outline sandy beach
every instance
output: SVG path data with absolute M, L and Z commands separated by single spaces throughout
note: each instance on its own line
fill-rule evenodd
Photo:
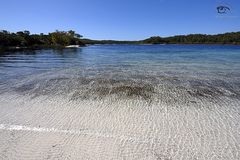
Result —
M 170 103 L 165 100 L 155 101 L 150 102 L 145 100 L 140 100 L 136 98 L 120 98 L 114 95 L 97 100 L 90 99 L 69 101 L 66 97 L 56 96 L 39 96 L 35 98 L 17 94 L 2 94 L 0 97 L 0 159 L 104 159 L 169 159 L 173 160 L 182 159 L 238 159 L 240 148 L 239 101 L 226 98 L 219 101 L 208 101 L 205 99 L 196 99 L 188 104 L 184 103 Z M 177 97 L 182 95 L 174 95 Z

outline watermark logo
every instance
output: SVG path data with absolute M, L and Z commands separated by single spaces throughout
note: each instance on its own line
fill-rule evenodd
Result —
M 231 4 L 222 3 L 220 5 L 219 3 L 216 7 L 216 14 L 217 14 L 216 16 L 217 18 L 230 19 L 240 18 L 237 13 L 233 6 L 229 5 Z
M 217 7 L 217 12 L 220 14 L 225 14 L 231 11 L 230 7 L 222 5 L 221 5 Z

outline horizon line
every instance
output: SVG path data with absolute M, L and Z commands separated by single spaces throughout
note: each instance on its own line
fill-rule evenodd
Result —
M 34 33 L 27 29 L 25 29 L 17 31 L 13 31 L 13 32 L 6 29 L 1 29 L 0 31 L 5 31 L 3 30 L 7 31 L 11 33 L 15 33 L 23 31 L 29 31 L 30 33 L 30 35 L 38 34 L 40 35 L 42 33 L 45 35 L 58 31 L 64 31 L 66 32 L 72 30 L 79 34 L 83 35 L 83 37 L 81 39 L 97 40 L 102 41 L 139 41 L 147 39 L 153 37 L 158 37 L 165 38 L 179 36 L 197 35 L 208 35 L 212 36 L 217 35 L 231 33 L 235 33 L 240 32 L 240 30 L 238 31 L 229 31 L 218 33 L 192 33 L 178 34 L 165 36 L 155 35 L 149 36 L 142 39 L 131 39 L 133 40 L 127 39 L 108 39 L 90 38 L 86 37 L 82 34 L 75 30 L 71 29 L 65 30 L 55 29 L 55 30 L 51 32 L 34 32 Z

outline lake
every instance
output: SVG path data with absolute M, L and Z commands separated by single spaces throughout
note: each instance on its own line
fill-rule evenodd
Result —
M 240 153 L 240 46 L 226 45 L 92 45 L 85 47 L 73 49 L 8 52 L 0 55 L 0 159 L 42 159 L 46 158 L 75 159 L 81 157 L 85 159 L 214 159 L 239 159 Z

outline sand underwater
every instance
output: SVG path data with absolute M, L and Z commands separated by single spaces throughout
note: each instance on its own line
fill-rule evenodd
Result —
M 240 76 L 239 65 L 240 59 L 239 48 L 223 48 L 216 46 L 211 48 L 199 46 L 121 46 L 91 46 L 78 50 L 74 50 L 75 54 L 69 54 L 70 50 L 62 51 L 65 53 L 56 53 L 52 50 L 38 51 L 34 54 L 30 53 L 8 54 L 0 58 L 0 118 L 0 159 L 105 159 L 137 159 L 176 160 L 180 159 L 187 160 L 198 159 L 235 160 L 240 159 Z

